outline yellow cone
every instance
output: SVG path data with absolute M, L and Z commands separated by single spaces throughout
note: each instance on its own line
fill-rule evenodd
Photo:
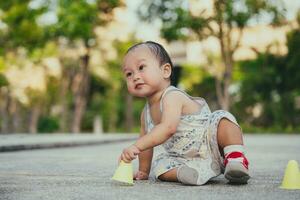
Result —
M 300 174 L 298 164 L 296 160 L 290 160 L 287 165 L 281 187 L 279 188 L 286 189 L 300 189 Z
M 121 161 L 115 173 L 112 178 L 112 180 L 113 180 L 130 185 L 133 185 L 133 170 L 132 163 L 126 163 L 123 161 Z

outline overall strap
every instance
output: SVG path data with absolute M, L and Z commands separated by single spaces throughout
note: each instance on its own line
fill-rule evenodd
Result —
M 145 130 L 147 134 L 148 132 L 149 131 L 154 127 L 154 124 L 151 118 L 150 109 L 148 102 L 147 102 L 144 108 L 144 116 Z
M 192 97 L 182 90 L 179 89 L 174 86 L 169 86 L 164 92 L 161 97 L 160 102 L 160 110 L 162 113 L 162 103 L 163 99 L 167 93 L 171 92 L 172 91 L 177 91 L 181 92 L 188 97 L 192 99 L 194 98 Z
M 147 133 L 149 129 L 153 128 L 154 125 L 151 117 L 149 103 L 147 102 L 144 108 L 144 117 L 145 129 Z M 177 91 L 181 92 L 188 97 L 192 99 L 194 98 L 192 97 L 185 92 L 173 86 L 168 86 L 170 87 L 166 88 L 161 97 L 160 102 L 160 110 L 162 113 L 162 103 L 163 99 L 167 93 L 173 91 Z
M 150 111 L 150 107 L 148 102 L 147 101 L 144 107 L 144 119 L 145 127 L 145 131 L 148 132 L 149 128 L 150 130 L 152 126 L 154 126 L 151 116 Z M 160 102 L 160 111 L 162 111 L 162 103 L 161 101 L 167 92 L 173 90 L 178 90 L 177 88 L 173 86 L 168 86 L 170 87 L 166 88 L 161 97 Z

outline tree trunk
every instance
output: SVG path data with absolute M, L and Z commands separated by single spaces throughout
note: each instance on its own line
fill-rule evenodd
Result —
M 116 96 L 117 90 L 114 88 L 113 88 L 111 93 L 109 94 L 107 98 L 110 99 L 111 99 L 112 103 L 110 103 L 110 109 L 109 120 L 108 131 L 111 132 L 115 132 L 116 130 L 116 128 L 118 120 L 118 115 L 117 104 L 115 99 L 117 99 Z
M 221 80 L 217 78 L 216 79 L 216 89 L 217 99 L 219 104 L 221 108 L 222 109 L 227 110 L 228 108 L 228 103 L 226 98 L 225 97 L 224 92 L 225 92 L 224 88 L 222 84 L 222 80 Z
M 220 105 L 222 109 L 227 110 L 231 109 L 230 108 L 230 100 L 229 87 L 232 80 L 232 64 L 230 63 L 226 63 L 226 60 L 224 64 L 225 66 L 225 72 L 223 73 L 222 80 L 221 80 L 218 78 L 216 78 L 216 91 L 219 105 Z M 228 58 L 224 58 L 222 59 L 226 59 Z
M 19 104 L 14 98 L 13 100 L 12 98 L 10 107 L 10 111 L 12 118 L 12 131 L 13 133 L 17 133 L 21 132 L 21 120 L 19 108 Z
M 230 108 L 230 100 L 229 87 L 231 83 L 232 79 L 233 61 L 232 53 L 231 52 L 230 47 L 224 48 L 224 45 L 221 49 L 222 58 L 224 65 L 225 68 L 222 79 L 223 78 L 222 82 L 219 81 L 221 80 L 217 80 L 217 91 L 219 90 L 219 92 L 217 92 L 217 94 L 221 108 L 225 110 L 229 110 Z
M 60 101 L 61 111 L 60 116 L 61 114 L 60 127 L 60 132 L 68 132 L 69 130 L 68 122 L 69 112 L 67 98 L 67 91 L 69 86 L 70 78 L 69 73 L 66 71 L 69 69 L 65 69 L 64 71 L 63 69 L 63 75 L 61 80 L 60 93 Z
M 1 125 L 1 133 L 8 133 L 9 131 L 9 114 L 8 110 L 9 104 L 9 93 L 7 89 L 8 88 L 1 88 L 1 96 L 0 107 Z
M 79 133 L 81 130 L 81 123 L 83 115 L 85 111 L 86 107 L 87 96 L 89 91 L 89 78 L 90 80 L 89 73 L 89 49 L 87 46 L 87 53 L 81 59 L 81 71 L 77 74 L 73 83 L 78 85 L 77 89 L 75 92 L 75 99 L 74 106 L 75 104 L 74 116 L 72 124 L 71 131 L 74 133 Z
M 231 109 L 230 108 L 230 97 L 228 89 L 230 85 L 232 78 L 233 61 L 232 42 L 230 38 L 231 36 L 231 27 L 224 27 L 226 23 L 223 22 L 223 18 L 222 13 L 223 13 L 223 9 L 222 5 L 217 2 L 215 2 L 215 6 L 216 10 L 218 13 L 218 17 L 217 21 L 219 29 L 218 35 L 217 35 L 220 45 L 221 55 L 224 66 L 224 70 L 223 75 L 221 80 L 217 78 L 216 81 L 216 90 L 218 101 L 222 109 L 227 110 Z
M 38 122 L 40 114 L 41 109 L 39 103 L 38 103 L 34 105 L 31 112 L 30 116 L 29 127 L 29 133 L 33 134 L 37 133 Z

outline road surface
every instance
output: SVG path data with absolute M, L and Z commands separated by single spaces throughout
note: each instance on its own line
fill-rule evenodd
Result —
M 141 181 L 135 182 L 134 186 L 121 186 L 114 183 L 110 180 L 117 166 L 117 159 L 122 149 L 133 142 L 114 143 L 88 146 L 73 147 L 65 148 L 32 150 L 0 153 L 0 199 L 15 200 L 56 199 L 72 199 L 126 199 L 130 200 L 141 199 L 145 200 L 188 199 L 218 199 L 222 200 L 231 199 L 290 199 L 300 199 L 300 190 L 287 190 L 279 189 L 287 162 L 292 159 L 296 160 L 300 163 L 300 134 L 297 135 L 246 135 L 245 138 L 247 153 L 250 163 L 251 177 L 248 184 L 239 186 L 233 185 L 229 185 L 222 175 L 216 178 L 203 186 L 184 186 L 179 183 L 175 183 L 161 182 L 153 180 Z M 134 168 L 137 169 L 137 161 L 133 161 Z

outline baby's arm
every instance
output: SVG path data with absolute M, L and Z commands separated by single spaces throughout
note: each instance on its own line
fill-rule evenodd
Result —
M 179 123 L 182 111 L 183 103 L 183 97 L 181 93 L 177 92 L 171 92 L 166 95 L 165 96 L 163 100 L 163 109 L 161 118 L 161 122 L 154 127 L 151 131 L 150 133 L 146 134 L 139 138 L 135 144 L 135 145 L 141 152 L 154 147 L 160 144 L 161 144 L 171 137 L 176 131 Z
M 149 173 L 150 173 L 151 165 L 153 154 L 153 148 L 151 148 L 141 152 L 138 156 L 139 160 L 139 171 L 135 173 L 134 178 L 138 180 L 148 179 Z M 144 110 L 141 115 L 141 126 L 140 137 L 142 137 L 146 134 L 144 116 Z

